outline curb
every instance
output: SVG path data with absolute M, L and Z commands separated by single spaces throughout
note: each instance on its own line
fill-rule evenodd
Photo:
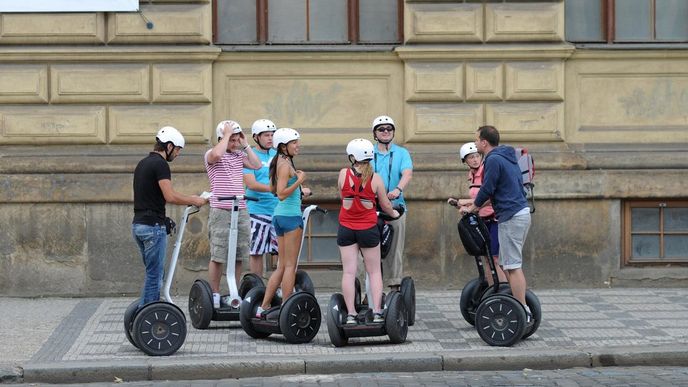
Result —
M 249 358 L 222 360 L 215 358 L 201 358 L 178 360 L 162 358 L 152 358 L 146 361 L 98 361 L 25 364 L 23 372 L 16 373 L 20 368 L 0 367 L 2 381 L 12 383 L 68 383 L 113 382 L 117 377 L 126 381 L 220 379 L 286 375 L 391 372 L 458 371 L 502 370 L 587 368 L 617 366 L 683 366 L 688 363 L 688 345 L 681 344 L 671 348 L 661 347 L 617 347 L 605 349 L 543 350 L 531 349 L 501 352 L 493 351 L 482 352 L 464 351 L 442 354 L 358 355 L 326 356 L 308 356 L 297 359 L 287 357 L 270 359 L 260 358 Z
M 16 365 L 10 364 L 0 364 L 0 384 L 5 383 L 19 383 L 23 382 L 23 371 L 21 367 Z

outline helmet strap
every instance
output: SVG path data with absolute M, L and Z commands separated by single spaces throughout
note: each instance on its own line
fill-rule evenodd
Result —
M 264 151 L 268 152 L 271 148 L 263 146 L 259 139 L 260 138 L 260 134 L 256 134 L 252 136 L 254 140 L 258 146 L 260 148 Z
M 165 142 L 165 147 L 166 161 L 170 162 L 172 161 L 171 158 L 170 158 L 174 150 L 175 145 L 171 142 L 167 142 L 166 144 Z M 172 150 L 169 150 L 169 145 L 171 144 L 172 146 Z

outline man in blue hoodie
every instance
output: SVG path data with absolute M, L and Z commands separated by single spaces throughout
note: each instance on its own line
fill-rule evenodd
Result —
M 507 146 L 499 146 L 499 132 L 494 126 L 481 126 L 476 133 L 476 146 L 478 150 L 484 157 L 484 176 L 481 187 L 474 201 L 467 211 L 475 212 L 490 199 L 498 221 L 498 229 L 500 249 L 500 264 L 505 272 L 514 297 L 524 305 L 529 324 L 532 320 L 532 315 L 526 303 L 525 295 L 526 291 L 526 281 L 522 268 L 522 250 L 531 222 L 530 212 L 523 187 L 522 175 L 515 154 L 514 148 Z

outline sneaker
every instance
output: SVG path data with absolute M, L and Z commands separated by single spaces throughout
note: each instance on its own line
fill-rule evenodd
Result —
M 532 313 L 530 309 L 527 305 L 524 305 L 524 308 L 526 312 L 526 325 L 529 326 L 533 325 L 534 323 L 534 321 Z
M 256 316 L 254 317 L 261 319 L 263 318 L 263 314 L 264 310 L 261 306 L 258 306 L 256 312 Z
M 357 325 L 357 322 L 356 315 L 350 314 L 349 313 L 346 317 L 345 325 Z
M 213 293 L 213 308 L 215 309 L 219 309 L 220 307 L 220 303 L 221 297 L 219 293 Z
M 373 322 L 374 323 L 384 323 L 385 320 L 383 314 L 381 313 L 374 313 Z

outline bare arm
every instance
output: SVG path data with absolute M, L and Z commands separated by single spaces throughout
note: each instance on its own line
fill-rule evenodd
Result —
M 158 181 L 160 187 L 166 202 L 168 203 L 182 205 L 193 205 L 199 207 L 201 207 L 207 203 L 207 199 L 204 199 L 197 195 L 187 195 L 176 192 L 172 187 L 171 180 L 167 179 L 163 179 Z
M 248 173 L 243 175 L 243 179 L 245 186 L 254 191 L 261 192 L 270 192 L 270 188 L 269 185 L 260 183 L 256 180 L 255 176 L 251 173 Z
M 259 169 L 263 166 L 260 160 L 253 149 L 249 146 L 247 145 L 243 148 L 247 155 L 247 159 L 244 160 L 244 166 L 247 168 L 255 170 Z
M 301 184 L 305 179 L 305 173 L 302 171 L 296 171 L 297 179 L 295 183 L 290 186 L 287 186 L 288 181 L 290 178 L 292 168 L 286 161 L 278 160 L 277 170 L 276 172 L 277 176 L 276 189 L 276 194 L 279 200 L 284 200 L 294 192 Z
M 218 163 L 227 150 L 230 136 L 226 135 L 207 153 L 206 161 L 210 164 Z
M 402 171 L 402 175 L 400 180 L 396 187 L 390 187 L 390 191 L 387 196 L 388 198 L 393 200 L 397 198 L 401 195 L 401 191 L 406 189 L 407 186 L 412 178 L 413 173 L 412 169 L 406 169 Z
M 385 192 L 385 188 L 381 178 L 376 172 L 372 179 L 372 185 L 375 192 L 377 196 L 380 206 L 385 213 L 394 218 L 399 217 L 399 213 L 392 206 L 391 201 L 387 197 L 387 193 Z

